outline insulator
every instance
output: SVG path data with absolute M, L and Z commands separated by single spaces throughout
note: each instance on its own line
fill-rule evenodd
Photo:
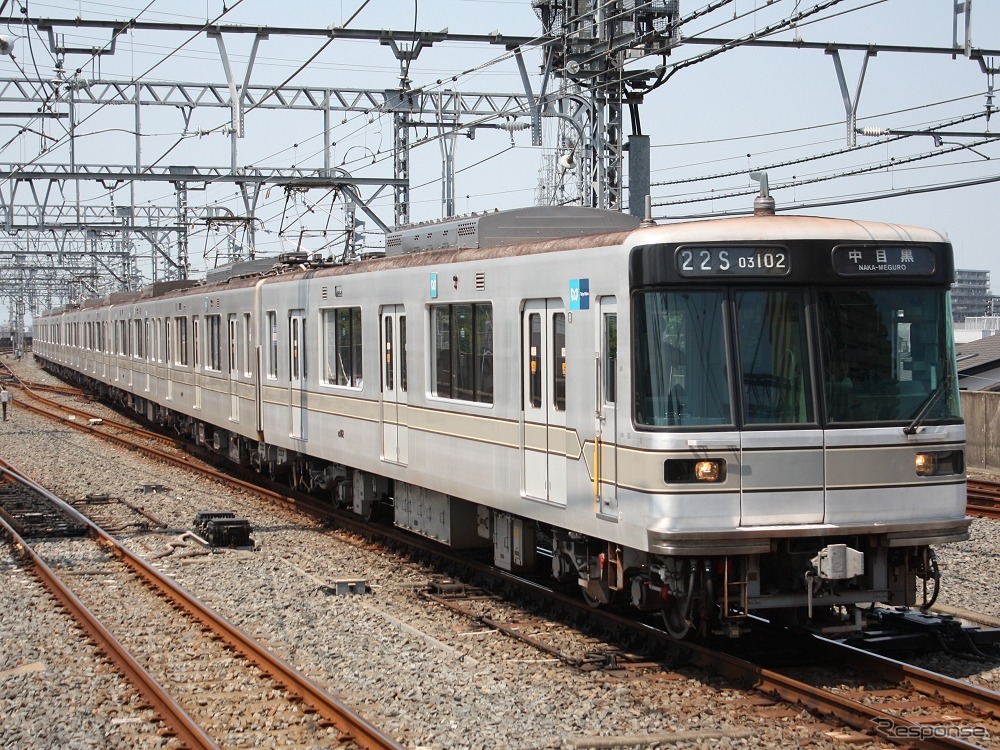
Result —
M 529 123 L 513 120 L 509 120 L 499 125 L 500 129 L 512 132 L 525 130 L 531 127 Z
M 883 128 L 871 127 L 870 126 L 859 129 L 861 134 L 867 136 L 877 136 L 888 135 L 889 131 Z

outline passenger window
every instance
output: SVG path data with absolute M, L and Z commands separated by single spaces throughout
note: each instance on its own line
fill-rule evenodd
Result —
M 324 331 L 326 370 L 324 376 L 325 382 L 336 385 L 360 388 L 363 384 L 361 310 L 360 306 L 325 310 L 323 319 Z
M 480 304 L 444 305 L 433 307 L 432 320 L 433 336 L 432 340 L 435 392 L 435 396 L 493 404 L 492 304 Z

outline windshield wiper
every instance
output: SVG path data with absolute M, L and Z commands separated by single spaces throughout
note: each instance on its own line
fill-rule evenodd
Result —
M 914 419 L 908 426 L 903 429 L 903 433 L 909 435 L 915 434 L 918 430 L 934 405 L 950 386 L 955 377 L 950 371 L 940 382 L 933 392 L 926 399 Z

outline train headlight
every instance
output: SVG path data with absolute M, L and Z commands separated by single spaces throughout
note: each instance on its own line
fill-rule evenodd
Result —
M 694 475 L 696 480 L 702 482 L 718 482 L 721 471 L 720 462 L 713 460 L 701 460 L 696 463 L 694 467 Z
M 915 472 L 918 476 L 935 476 L 958 475 L 964 473 L 964 455 L 962 450 L 947 451 L 921 452 L 915 454 L 914 464 Z
M 937 463 L 937 459 L 935 455 L 931 453 L 918 453 L 915 457 L 915 470 L 917 475 L 922 476 L 930 476 L 935 474 Z
M 667 459 L 664 464 L 664 479 L 667 484 L 686 483 L 716 483 L 726 481 L 726 461 L 722 459 Z

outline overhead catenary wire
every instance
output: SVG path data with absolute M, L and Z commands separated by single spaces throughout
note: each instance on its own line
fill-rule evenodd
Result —
M 384 165 L 391 156 L 391 152 L 380 153 L 380 152 L 371 160 L 371 164 L 366 164 L 365 160 L 354 162 L 348 165 L 348 169 L 357 166 L 359 170 L 363 166 L 377 166 Z M 509 148 L 487 157 L 472 165 L 462 168 L 461 172 L 473 168 L 478 165 L 493 159 L 497 156 L 510 150 Z M 153 164 L 157 164 L 161 163 L 165 156 L 178 148 L 181 142 L 174 142 L 166 151 L 163 156 L 159 157 Z M 417 140 L 411 145 L 415 148 L 430 142 L 436 138 L 436 135 L 431 137 Z M 410 189 L 416 190 L 429 185 L 437 184 L 441 178 L 437 178 L 417 185 Z M 300 146 L 304 143 L 307 143 L 314 138 L 320 137 L 317 135 L 307 139 L 297 138 L 297 142 Z M 361 127 L 357 125 L 357 120 L 355 119 L 356 126 L 352 132 L 356 133 L 360 131 Z M 477 66 L 477 72 L 484 70 L 488 66 Z M 321 153 L 321 150 L 312 151 L 312 156 Z M 306 65 L 311 65 L 316 62 L 315 55 L 313 61 Z M 300 160 L 305 163 L 308 154 Z M 255 162 L 260 163 L 264 159 L 255 159 Z M 356 115 L 357 119 L 363 117 L 362 115 Z M 809 22 L 815 22 L 823 19 L 817 19 Z M 294 72 L 293 77 L 298 74 Z M 275 153 L 280 154 L 281 150 Z M 238 193 L 231 194 L 238 196 Z M 299 162 L 298 157 L 295 161 Z M 852 12 L 848 9 L 846 12 Z M 802 23 L 799 25 L 806 25 Z

